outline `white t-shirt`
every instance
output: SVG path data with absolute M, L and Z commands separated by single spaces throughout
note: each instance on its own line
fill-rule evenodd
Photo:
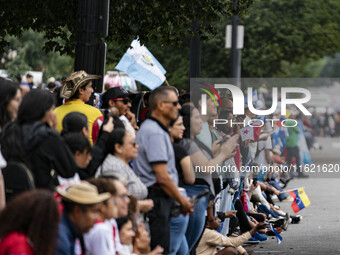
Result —
M 126 130 L 130 132 L 133 136 L 134 137 L 136 136 L 135 131 L 135 130 L 128 119 L 127 119 L 125 115 L 121 115 L 119 118 L 123 123 Z
M 59 182 L 59 185 L 62 186 L 68 187 L 76 183 L 79 183 L 81 181 L 80 178 L 79 174 L 78 173 L 74 173 L 76 174 L 72 177 L 68 178 L 64 178 L 58 175 L 57 177 Z
M 119 232 L 118 226 L 116 220 L 114 219 L 110 219 L 109 221 L 111 225 L 115 230 L 114 239 L 115 246 L 116 248 L 116 252 L 120 253 L 118 254 L 124 254 L 120 251 L 122 251 L 122 245 L 120 241 Z
M 121 254 L 128 255 L 134 255 L 136 254 L 132 252 L 132 247 L 133 249 L 132 245 L 122 245 L 122 247 Z
M 272 149 L 272 145 L 271 136 L 267 136 L 269 137 L 264 141 L 263 140 L 259 141 L 258 142 L 257 150 L 259 151 L 257 156 L 254 161 L 256 163 L 261 166 L 261 165 L 264 166 L 264 165 L 267 166 L 267 163 L 265 151 L 267 149 Z M 267 135 L 267 133 L 262 133 L 260 136 L 260 138 Z
M 6 161 L 1 153 L 1 145 L 0 147 L 0 172 L 1 174 L 1 169 L 5 168 L 7 166 L 7 162 Z
M 257 194 L 259 196 L 261 204 L 267 207 L 269 211 L 270 209 L 270 205 L 267 200 L 263 197 L 260 185 L 258 185 L 256 189 L 253 192 L 253 194 Z
M 84 235 L 84 241 L 86 249 L 86 254 L 93 255 L 114 255 L 118 252 L 116 243 L 117 237 L 119 240 L 119 235 L 117 226 L 115 226 L 115 235 L 114 232 L 114 226 L 109 219 L 105 221 L 96 223 L 93 227 L 88 233 Z

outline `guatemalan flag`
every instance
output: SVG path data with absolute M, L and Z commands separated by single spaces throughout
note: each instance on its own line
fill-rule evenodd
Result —
M 115 68 L 128 74 L 132 78 L 140 82 L 147 87 L 152 90 L 160 86 L 164 82 L 166 78 L 164 75 L 166 71 L 158 61 L 144 45 L 141 46 L 139 40 L 135 40 L 131 42 L 131 46 L 123 56 Z
M 248 140 L 257 141 L 259 138 L 261 130 L 261 123 L 263 123 L 259 120 L 255 120 L 257 121 L 253 121 L 251 125 L 246 126 L 241 129 L 240 128 L 240 133 L 242 140 L 243 141 Z
M 310 205 L 310 201 L 303 188 L 299 188 L 301 189 L 297 189 L 289 191 L 289 192 L 294 199 L 294 201 L 291 206 L 294 212 L 296 213 L 308 206 Z

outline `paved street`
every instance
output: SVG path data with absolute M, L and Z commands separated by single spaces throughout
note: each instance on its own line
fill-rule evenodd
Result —
M 278 246 L 275 238 L 271 238 L 257 245 L 253 254 L 340 254 L 340 204 L 339 200 L 340 176 L 340 172 L 336 179 L 334 175 L 330 178 L 319 178 L 295 179 L 288 184 L 288 189 L 301 187 L 305 187 L 306 192 L 312 204 L 298 213 L 304 217 L 299 224 L 290 224 L 288 230 L 282 233 L 283 242 Z M 340 163 L 340 139 L 323 138 L 318 140 L 323 147 L 322 151 L 316 151 L 312 152 L 313 163 L 317 164 L 330 163 Z M 290 206 L 292 202 L 278 202 L 278 205 L 291 214 L 294 214 Z

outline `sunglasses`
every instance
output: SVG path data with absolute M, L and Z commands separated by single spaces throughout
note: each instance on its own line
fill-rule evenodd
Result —
M 165 103 L 169 103 L 174 104 L 172 105 L 176 107 L 179 103 L 179 101 L 162 101 Z
M 117 101 L 121 101 L 125 104 L 131 103 L 131 100 L 128 98 L 116 98 L 112 100 Z

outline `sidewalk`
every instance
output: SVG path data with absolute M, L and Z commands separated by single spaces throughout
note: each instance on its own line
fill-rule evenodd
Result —
M 297 213 L 303 216 L 302 221 L 298 224 L 290 224 L 287 231 L 281 233 L 283 240 L 281 244 L 277 245 L 275 237 L 269 237 L 267 241 L 261 243 L 249 249 L 249 254 L 285 254 L 289 255 L 304 254 L 312 255 L 327 254 L 340 254 L 340 244 L 339 240 L 340 234 L 340 205 L 338 196 L 339 192 L 338 187 L 339 187 L 340 179 L 330 179 L 322 178 L 318 179 L 312 178 L 306 179 L 294 179 L 289 184 L 289 188 L 300 187 L 304 186 L 307 194 L 311 202 L 310 206 Z M 277 204 L 290 214 L 295 215 L 291 208 L 291 202 L 277 202 Z

